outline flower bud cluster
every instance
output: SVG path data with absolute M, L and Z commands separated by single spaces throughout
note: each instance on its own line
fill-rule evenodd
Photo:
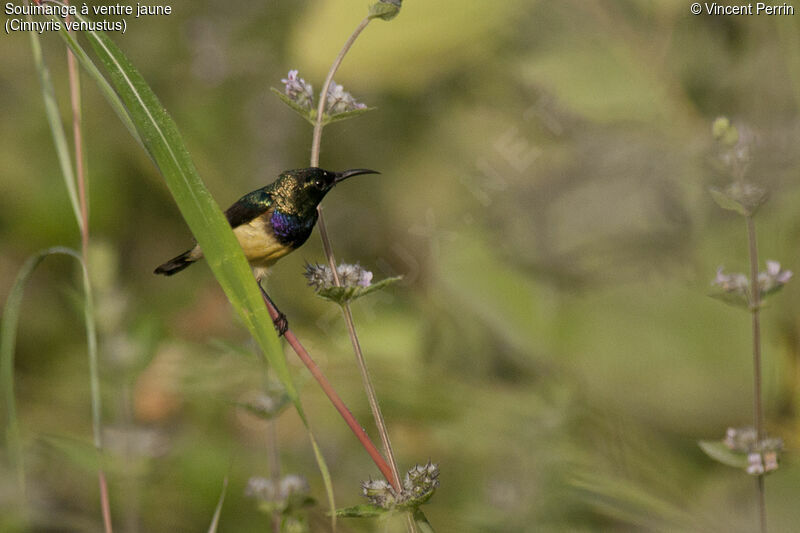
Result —
M 341 263 L 337 267 L 337 273 L 342 286 L 345 287 L 369 287 L 372 281 L 373 273 L 356 264 Z M 328 265 L 314 264 L 306 264 L 305 273 L 309 285 L 318 291 L 335 287 L 335 281 L 331 269 Z
M 439 466 L 430 462 L 424 465 L 417 465 L 409 470 L 406 474 L 403 484 L 404 488 L 403 494 L 408 502 L 412 502 L 416 505 L 423 503 L 431 497 L 439 485 Z
M 722 292 L 737 298 L 743 303 L 751 304 L 751 294 L 750 281 L 744 273 L 725 273 L 723 267 L 719 267 L 715 278 L 711 284 L 722 290 Z M 793 273 L 789 270 L 782 269 L 780 263 L 769 259 L 766 263 L 766 270 L 758 273 L 758 286 L 760 299 L 779 290 L 792 279 Z
M 779 453 L 783 448 L 783 441 L 779 438 L 766 438 L 759 440 L 756 431 L 752 426 L 742 428 L 728 428 L 725 439 L 723 441 L 726 446 L 733 451 L 747 454 L 747 473 L 753 475 L 760 475 L 778 469 Z
M 793 271 L 782 269 L 780 263 L 769 259 L 766 263 L 767 271 L 759 273 L 758 278 L 760 289 L 763 293 L 772 292 L 778 289 L 787 283 L 793 277 Z
M 746 275 L 740 273 L 726 274 L 724 271 L 722 266 L 720 266 L 717 271 L 716 277 L 712 282 L 712 284 L 717 286 L 726 292 L 734 292 L 746 295 L 749 289 L 749 281 Z
M 280 479 L 277 483 L 273 480 L 261 477 L 251 477 L 248 481 L 245 491 L 246 496 L 257 500 L 261 503 L 273 504 L 277 508 L 284 508 L 290 499 L 298 497 L 305 497 L 309 494 L 310 490 L 309 484 L 305 478 L 301 476 L 293 474 L 289 474 Z
M 373 505 L 386 509 L 393 508 L 397 500 L 397 496 L 391 485 L 385 480 L 371 480 L 362 482 L 362 493 L 369 501 Z
M 429 500 L 439 485 L 439 466 L 430 462 L 424 465 L 416 465 L 407 472 L 404 478 L 402 491 L 398 495 L 391 485 L 385 480 L 370 480 L 362 483 L 362 493 L 373 505 L 386 509 L 391 509 L 395 507 L 410 508 L 417 507 Z
M 345 91 L 343 86 L 338 84 L 332 80 L 328 89 L 326 102 L 328 114 L 332 115 L 360 109 L 366 109 L 366 105 L 357 101 L 350 93 Z
M 293 101 L 301 107 L 310 110 L 313 108 L 313 87 L 303 79 L 298 77 L 298 70 L 290 70 L 286 78 L 280 80 L 285 86 L 285 94 Z

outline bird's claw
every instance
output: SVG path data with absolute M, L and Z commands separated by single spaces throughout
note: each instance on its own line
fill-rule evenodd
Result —
M 285 314 L 281 312 L 273 321 L 275 327 L 278 333 L 279 338 L 284 335 L 288 329 L 288 320 Z

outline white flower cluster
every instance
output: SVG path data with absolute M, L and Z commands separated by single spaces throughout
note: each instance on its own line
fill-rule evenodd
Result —
M 791 279 L 793 275 L 792 271 L 781 269 L 780 262 L 769 260 L 766 263 L 767 268 L 766 272 L 759 273 L 758 279 L 761 291 L 764 292 L 768 292 L 786 284 Z
M 759 475 L 776 470 L 778 466 L 779 453 L 783 448 L 783 441 L 779 438 L 766 438 L 759 440 L 756 430 L 752 427 L 729 428 L 723 441 L 726 446 L 733 451 L 747 454 L 747 473 L 753 475 Z
M 720 266 L 717 271 L 716 279 L 711 283 L 718 286 L 725 292 L 735 292 L 746 293 L 749 287 L 749 282 L 746 276 L 741 273 L 725 274 L 722 267 Z
M 245 491 L 245 495 L 263 502 L 283 502 L 287 500 L 292 496 L 302 496 L 307 495 L 310 491 L 310 487 L 306 479 L 298 475 L 290 474 L 285 476 L 276 484 L 273 480 L 260 477 L 251 477 L 248 481 Z
M 298 70 L 289 70 L 288 77 L 280 80 L 285 86 L 285 94 L 293 101 L 299 105 L 309 110 L 313 108 L 313 90 L 312 85 L 303 79 L 298 77 Z
M 761 296 L 774 292 L 790 281 L 793 275 L 792 271 L 782 269 L 779 262 L 772 260 L 766 261 L 766 271 L 758 273 L 758 283 Z M 749 295 L 750 287 L 750 281 L 746 275 L 742 273 L 734 273 L 728 274 L 724 272 L 723 267 L 719 267 L 715 278 L 712 283 L 720 288 L 725 292 L 732 293 L 737 293 L 745 296 Z
M 368 107 L 364 104 L 356 101 L 352 95 L 344 90 L 343 86 L 338 84 L 333 80 L 328 88 L 327 97 L 327 112 L 332 115 L 364 108 Z
M 352 264 L 342 263 L 337 266 L 337 271 L 340 282 L 343 287 L 369 287 L 372 281 L 373 273 L 356 264 Z M 307 264 L 305 275 L 309 284 L 317 291 L 330 288 L 335 286 L 335 282 L 329 265 L 313 264 Z

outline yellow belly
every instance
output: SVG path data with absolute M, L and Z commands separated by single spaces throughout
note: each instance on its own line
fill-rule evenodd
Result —
M 250 264 L 255 267 L 266 268 L 272 265 L 279 259 L 289 253 L 291 250 L 288 246 L 281 244 L 269 233 L 264 230 L 264 223 L 261 218 L 257 218 L 247 224 L 243 224 L 233 230 Z

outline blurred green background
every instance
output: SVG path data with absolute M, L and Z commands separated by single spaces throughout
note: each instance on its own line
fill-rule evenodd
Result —
M 328 168 L 375 167 L 382 176 L 357 178 L 332 192 L 323 204 L 337 257 L 370 268 L 377 279 L 402 273 L 404 283 L 354 304 L 356 322 L 402 470 L 431 459 L 441 467 L 441 487 L 424 510 L 438 531 L 754 531 L 754 480 L 705 456 L 695 442 L 723 437 L 727 427 L 751 424 L 752 370 L 748 314 L 707 297 L 715 270 L 747 271 L 746 238 L 742 218 L 716 207 L 706 189 L 725 180 L 714 164 L 711 120 L 723 113 L 751 135 L 749 177 L 772 192 L 757 221 L 761 257 L 800 271 L 800 122 L 800 16 L 691 16 L 688 2 L 669 0 L 463 1 L 407 2 L 394 22 L 373 21 L 345 61 L 335 80 L 377 111 L 324 129 L 321 165 Z M 114 529 L 123 532 L 206 531 L 226 473 L 231 477 L 219 531 L 270 531 L 270 522 L 243 493 L 249 476 L 269 476 L 268 426 L 234 406 L 263 388 L 263 374 L 251 344 L 204 264 L 169 279 L 153 276 L 153 267 L 189 247 L 190 235 L 153 165 L 123 128 L 91 81 L 83 76 L 84 118 L 90 185 L 93 274 L 99 311 L 102 384 Z M 330 63 L 368 7 L 362 0 L 227 2 L 176 2 L 171 16 L 128 20 L 128 32 L 115 38 L 171 112 L 209 189 L 223 208 L 286 169 L 307 166 L 312 129 L 269 92 L 293 67 L 318 90 Z M 32 511 L 39 531 L 100 531 L 97 479 L 84 460 L 91 443 L 89 384 L 75 265 L 65 258 L 48 259 L 31 279 L 22 308 L 15 375 Z M 0 297 L 4 300 L 25 257 L 55 244 L 79 247 L 79 237 L 51 142 L 27 34 L 0 36 Z M 800 522 L 798 448 L 800 396 L 800 287 L 792 282 L 763 313 L 765 401 L 769 431 L 787 442 L 782 468 L 766 480 L 770 531 L 795 531 Z M 269 280 L 271 295 L 360 421 L 377 441 L 341 315 L 305 287 L 302 264 L 325 259 L 316 232 L 301 250 L 281 261 Z M 359 482 L 379 473 L 292 353 L 287 351 L 319 442 L 330 466 L 339 507 L 362 503 Z M 282 472 L 306 475 L 319 505 L 310 513 L 313 532 L 326 529 L 324 488 L 297 413 L 287 410 L 277 421 Z M 49 33 L 43 43 L 66 121 L 69 106 L 65 55 L 61 39 Z M 0 471 L 0 515 L 13 517 L 14 477 Z M 340 531 L 380 531 L 380 522 L 341 520 Z

